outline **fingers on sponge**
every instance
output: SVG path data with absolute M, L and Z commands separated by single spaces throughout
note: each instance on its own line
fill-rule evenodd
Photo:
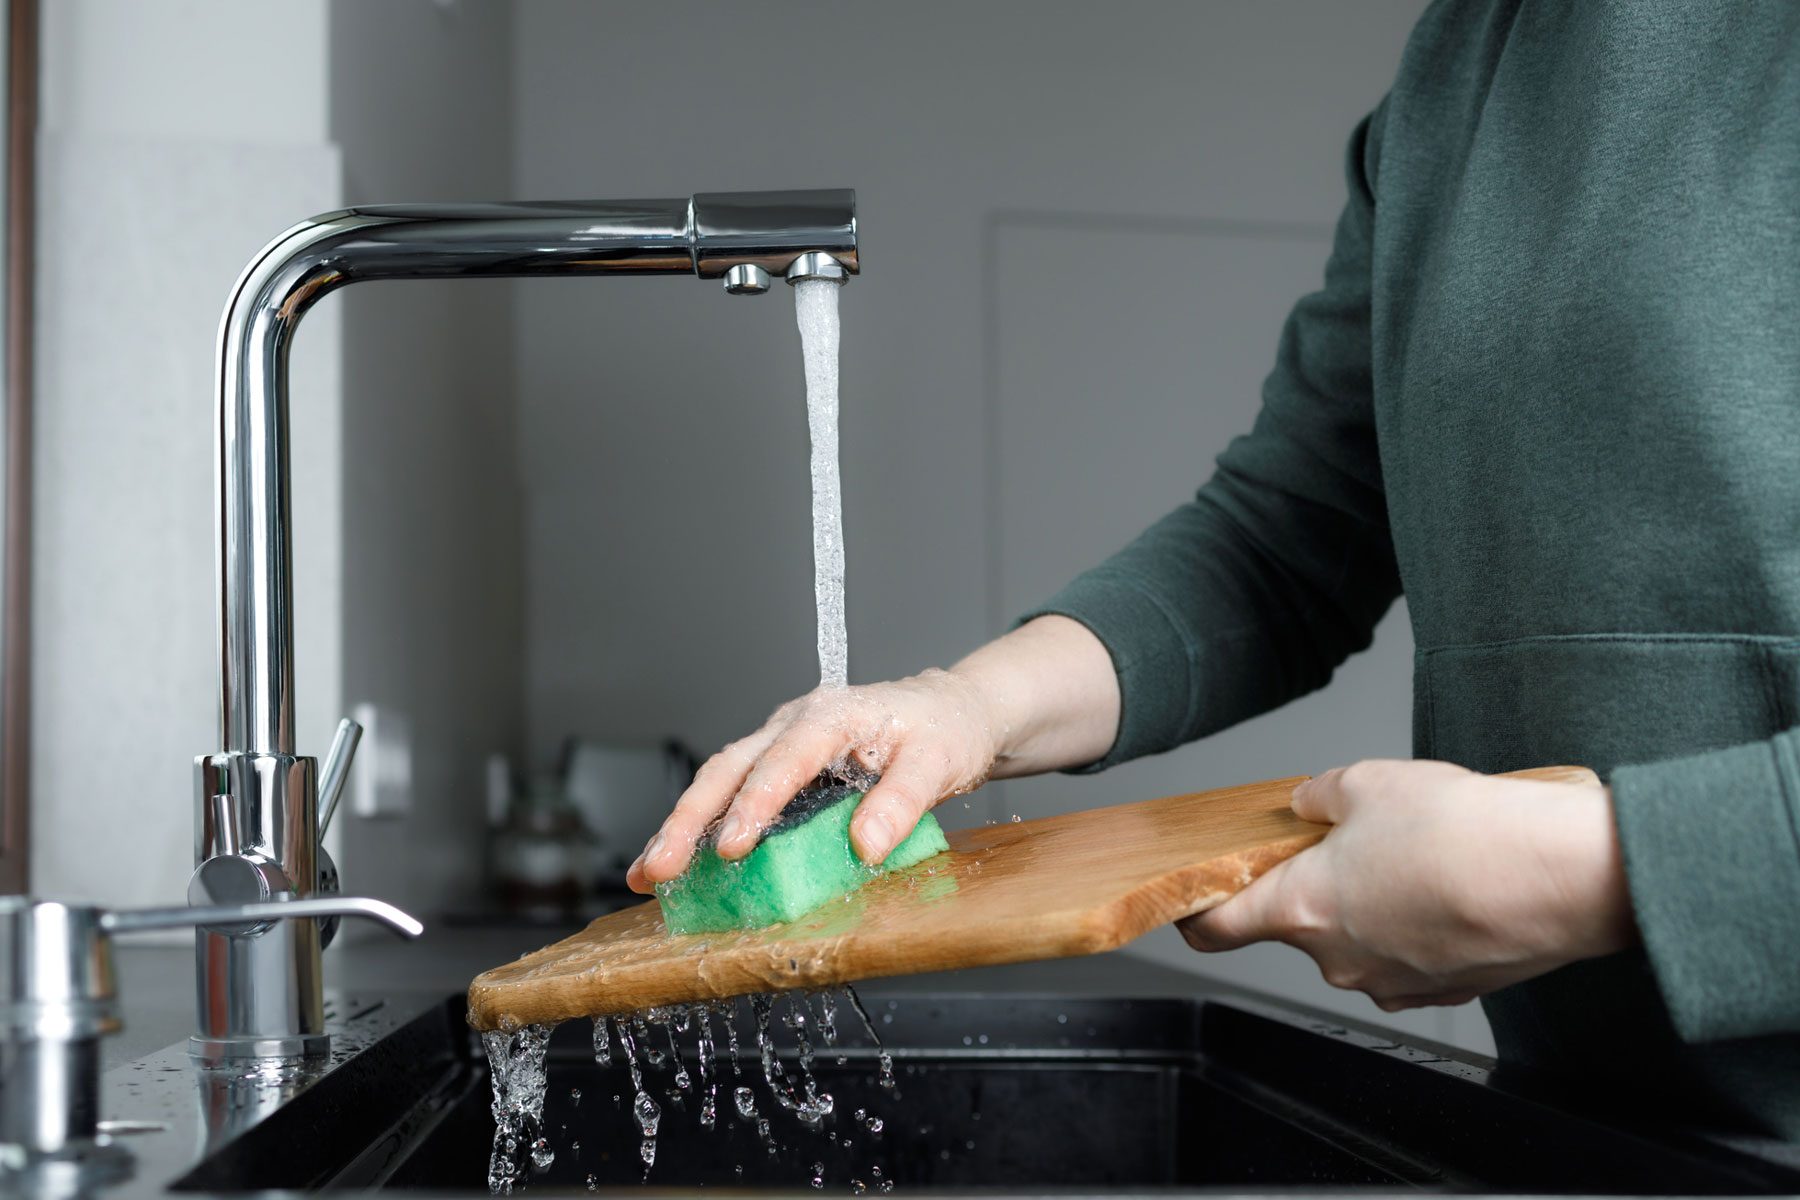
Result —
M 701 843 L 688 870 L 675 879 L 655 887 L 667 929 L 678 934 L 753 928 L 791 921 L 857 889 L 887 871 L 906 868 L 949 848 L 935 817 L 928 813 L 878 868 L 866 867 L 855 854 L 849 835 L 850 821 L 863 792 L 843 787 L 811 789 L 795 799 L 749 855 L 735 862 L 722 859 L 710 837 Z

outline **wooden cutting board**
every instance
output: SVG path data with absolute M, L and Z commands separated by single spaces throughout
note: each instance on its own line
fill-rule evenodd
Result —
M 1329 827 L 1301 821 L 1288 806 L 1297 777 L 1045 818 L 949 832 L 950 851 L 879 880 L 790 924 L 748 931 L 670 936 L 654 900 L 599 918 L 577 934 L 477 977 L 469 990 L 469 1022 L 478 1029 L 570 1019 L 750 993 L 828 986 L 875 977 L 1099 953 L 1116 948 L 1156 927 L 1218 905 L 1271 867 L 1321 839 Z M 1559 781 L 1596 780 L 1585 768 L 1552 767 L 1516 774 Z

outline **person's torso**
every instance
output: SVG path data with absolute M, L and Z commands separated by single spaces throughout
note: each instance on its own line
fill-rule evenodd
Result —
M 1377 428 L 1392 530 L 1418 647 L 1415 751 L 1492 771 L 1570 760 L 1602 771 L 1763 738 L 1800 723 L 1800 4 L 1674 0 L 1488 0 L 1434 6 L 1415 33 L 1387 106 L 1374 173 L 1373 346 Z M 1676 1048 L 1640 956 L 1625 956 L 1529 987 L 1493 1007 L 1499 1034 L 1525 1057 L 1617 1058 L 1656 1040 L 1711 1075 L 1732 1075 L 1743 1047 Z M 1800 1038 L 1757 1039 L 1744 1060 L 1800 1074 Z M 1792 1077 L 1791 1119 L 1800 1132 L 1800 1077 Z

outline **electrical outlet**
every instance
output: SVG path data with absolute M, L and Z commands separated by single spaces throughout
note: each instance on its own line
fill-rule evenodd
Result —
M 394 818 L 407 815 L 412 808 L 413 748 L 410 720 L 404 713 L 367 703 L 355 705 L 352 717 L 365 729 L 351 776 L 351 810 L 354 815 L 365 818 Z

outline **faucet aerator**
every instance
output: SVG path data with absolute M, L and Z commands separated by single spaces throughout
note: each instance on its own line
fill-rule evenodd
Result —
M 795 259 L 786 272 L 786 280 L 791 286 L 805 281 L 820 280 L 842 285 L 848 281 L 848 272 L 840 261 L 831 255 L 822 251 L 812 251 L 803 254 Z

